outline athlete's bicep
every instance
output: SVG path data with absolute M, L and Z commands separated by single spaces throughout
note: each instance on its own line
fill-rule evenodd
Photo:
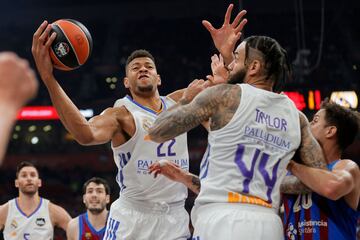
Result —
M 1 205 L 0 208 L 0 230 L 2 230 L 5 226 L 7 216 L 8 212 L 8 203 Z
M 303 113 L 299 112 L 300 123 L 301 133 L 301 142 L 300 146 L 298 150 L 302 161 L 307 166 L 319 168 L 326 169 L 326 163 L 324 155 L 320 145 L 313 136 L 310 129 L 310 125 L 309 122 L 306 117 Z
M 89 124 L 91 129 L 92 134 L 92 138 L 86 143 L 82 143 L 85 145 L 90 145 L 101 144 L 109 142 L 113 137 L 116 132 L 121 128 L 120 124 L 118 120 L 118 116 L 117 111 L 119 110 L 114 108 L 111 108 L 107 109 L 101 114 L 94 117 L 89 120 Z
M 51 220 L 54 226 L 57 226 L 61 228 L 65 231 L 67 230 L 68 224 L 71 219 L 70 215 L 69 215 L 65 209 L 61 207 L 51 203 L 49 203 L 49 208 Z
M 67 227 L 66 233 L 67 237 L 68 240 L 77 240 L 77 237 L 79 233 L 79 223 L 78 218 L 75 218 L 70 221 Z

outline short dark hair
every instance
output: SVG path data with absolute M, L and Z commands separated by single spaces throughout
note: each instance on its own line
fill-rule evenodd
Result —
M 337 129 L 337 142 L 339 147 L 341 151 L 345 150 L 348 146 L 352 144 L 359 131 L 360 126 L 359 113 L 355 111 L 348 109 L 326 99 L 321 103 L 321 109 L 325 109 L 325 120 L 328 125 L 334 125 Z
M 125 67 L 125 71 L 126 70 L 128 65 L 129 65 L 130 62 L 137 58 L 146 57 L 150 58 L 154 63 L 156 66 L 155 61 L 155 59 L 152 54 L 148 51 L 144 49 L 139 49 L 134 51 L 128 56 Z
M 37 168 L 33 163 L 26 161 L 22 161 L 21 163 L 17 165 L 16 172 L 16 179 L 17 179 L 22 168 L 27 167 L 31 167 L 35 168 L 37 172 L 39 177 L 40 177 L 39 174 L 39 172 Z
M 86 190 L 87 186 L 91 183 L 94 183 L 98 185 L 102 184 L 104 186 L 106 194 L 109 195 L 110 195 L 110 187 L 108 183 L 105 179 L 98 177 L 94 177 L 90 179 L 85 182 L 83 186 L 83 194 L 87 193 L 86 192 Z
M 289 63 L 286 50 L 284 50 L 276 40 L 270 37 L 264 36 L 252 36 L 243 40 L 246 42 L 245 49 L 245 65 L 251 54 L 251 48 L 261 52 L 265 67 L 266 80 L 267 78 L 274 82 L 273 91 L 276 92 L 280 92 L 285 84 L 287 80 L 291 79 L 292 75 L 291 65 Z

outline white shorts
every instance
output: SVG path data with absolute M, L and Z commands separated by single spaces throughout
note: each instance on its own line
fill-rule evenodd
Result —
M 193 208 L 191 215 L 194 231 L 193 240 L 256 240 L 280 240 L 284 239 L 282 222 L 280 218 L 273 209 L 248 204 L 212 203 Z
M 184 207 L 184 201 L 173 204 L 159 203 L 154 204 L 131 200 L 121 197 L 112 204 L 110 210 L 105 233 L 104 240 L 181 240 L 185 240 L 190 237 L 189 228 L 189 216 Z

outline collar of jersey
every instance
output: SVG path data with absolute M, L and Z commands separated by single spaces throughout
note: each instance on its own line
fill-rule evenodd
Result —
M 33 215 L 38 211 L 42 204 L 42 200 L 43 200 L 40 196 L 40 201 L 37 207 L 31 214 L 27 215 L 23 212 L 18 203 L 18 198 L 15 198 L 15 203 L 17 208 L 21 214 L 28 218 L 29 218 Z
M 161 101 L 162 101 L 162 105 L 161 109 L 157 111 L 157 110 L 152 109 L 142 105 L 134 100 L 131 96 L 127 95 L 126 94 L 126 98 L 136 105 L 137 106 L 141 108 L 146 111 L 156 115 L 160 114 L 162 111 L 167 109 L 167 107 L 162 97 L 160 97 Z
M 105 226 L 97 231 L 90 222 L 88 218 L 88 214 L 86 211 L 85 216 L 85 220 L 89 227 L 93 233 L 100 234 L 105 231 L 106 227 L 106 223 Z

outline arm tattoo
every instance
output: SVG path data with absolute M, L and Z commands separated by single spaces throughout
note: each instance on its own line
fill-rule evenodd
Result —
M 201 92 L 191 103 L 187 104 L 181 103 L 159 115 L 153 126 L 150 128 L 149 133 L 151 139 L 157 142 L 164 142 L 190 130 L 211 117 L 219 115 L 219 109 L 227 108 L 232 105 L 228 102 L 235 101 L 231 97 L 231 92 L 234 92 L 234 87 L 241 88 L 236 85 L 222 84 L 207 89 Z
M 290 175 L 291 176 L 286 176 L 281 184 L 280 189 L 281 192 L 287 194 L 299 194 L 308 193 L 312 191 L 302 183 L 296 176 Z
M 319 144 L 313 136 L 310 130 L 309 123 L 306 117 L 303 113 L 299 112 L 300 121 L 301 133 L 301 144 L 299 150 L 300 157 L 303 163 L 308 166 L 318 168 L 326 169 L 327 167 L 326 161 L 322 150 Z

